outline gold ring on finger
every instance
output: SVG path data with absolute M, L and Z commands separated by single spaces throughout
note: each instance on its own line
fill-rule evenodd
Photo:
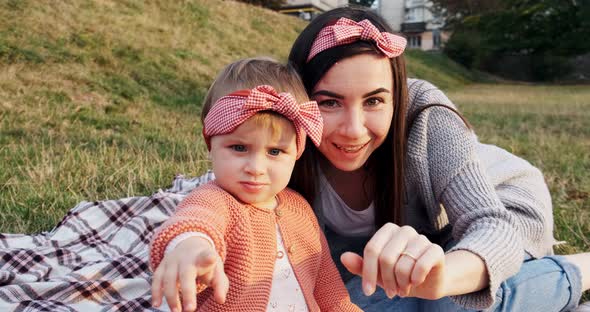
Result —
M 414 260 L 415 261 L 419 260 L 417 258 L 417 257 L 406 251 L 404 251 L 400 254 L 403 256 L 406 256 Z

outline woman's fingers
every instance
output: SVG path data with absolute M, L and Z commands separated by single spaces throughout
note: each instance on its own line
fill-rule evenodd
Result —
M 400 292 L 400 287 L 397 276 L 398 271 L 397 270 L 404 267 L 403 260 L 399 267 L 402 252 L 407 248 L 408 242 L 414 239 L 418 234 L 411 226 L 404 226 L 402 227 L 398 227 L 392 234 L 389 240 L 379 256 L 379 263 L 380 267 L 379 269 L 381 278 L 383 281 L 382 287 L 383 287 L 387 295 L 391 298 Z
M 380 274 L 382 281 L 382 285 L 388 297 L 391 298 L 399 292 L 399 288 L 395 274 L 395 268 L 400 258 L 400 254 L 406 249 L 408 239 L 414 235 L 415 231 L 409 227 L 401 227 L 391 235 L 392 236 L 382 251 L 379 257 Z
M 368 296 L 374 292 L 376 285 L 382 286 L 390 299 L 397 294 L 401 296 L 408 296 L 411 292 L 413 286 L 419 286 L 423 289 L 440 284 L 439 276 L 431 278 L 429 274 L 439 267 L 444 269 L 444 253 L 441 247 L 430 242 L 424 235 L 420 235 L 410 226 L 399 227 L 394 224 L 390 223 L 385 225 L 373 236 L 364 248 L 364 257 L 349 252 L 342 254 L 341 259 L 344 266 L 352 273 L 361 276 L 363 280 L 363 291 Z M 428 277 L 429 285 L 423 285 Z
M 412 273 L 411 280 L 412 285 L 418 285 L 424 282 L 426 278 L 433 268 L 438 267 L 444 266 L 445 257 L 443 249 L 438 245 L 434 244 L 430 244 L 426 250 L 419 259 L 419 261 L 415 264 L 414 269 Z
M 407 296 L 409 293 L 411 285 L 411 276 L 416 264 L 419 260 L 424 252 L 428 247 L 431 244 L 425 236 L 413 234 L 415 235 L 408 241 L 407 245 L 401 253 L 395 266 L 394 273 L 395 271 L 395 277 L 398 287 L 398 293 L 402 296 Z
M 346 252 L 341 255 L 340 260 L 347 270 L 353 274 L 357 275 L 362 276 L 363 262 L 363 258 L 355 253 L 351 252 Z
M 384 248 L 392 238 L 393 234 L 397 232 L 398 226 L 392 223 L 387 223 L 377 231 L 373 237 L 369 241 L 365 247 L 364 251 L 362 273 L 362 279 L 363 291 L 367 297 L 374 293 L 379 273 L 379 258 Z

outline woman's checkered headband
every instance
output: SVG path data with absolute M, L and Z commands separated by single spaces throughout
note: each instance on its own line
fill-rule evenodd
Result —
M 341 18 L 334 24 L 323 28 L 318 34 L 312 45 L 307 61 L 308 62 L 315 56 L 321 52 L 336 46 L 348 44 L 358 41 L 367 41 L 374 42 L 377 48 L 385 55 L 390 58 L 396 57 L 402 54 L 406 46 L 407 42 L 405 38 L 386 32 L 381 32 L 367 19 L 358 22 L 345 18 Z

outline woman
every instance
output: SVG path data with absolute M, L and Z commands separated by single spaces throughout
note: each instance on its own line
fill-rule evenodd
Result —
M 290 186 L 301 193 L 311 202 L 328 238 L 334 259 L 337 263 L 353 299 L 364 311 L 392 309 L 458 310 L 462 309 L 535 310 L 535 304 L 542 303 L 542 310 L 568 310 L 576 306 L 582 289 L 589 289 L 590 272 L 580 272 L 581 264 L 590 260 L 590 254 L 562 257 L 554 256 L 523 262 L 551 254 L 553 245 L 551 200 L 541 173 L 527 162 L 499 148 L 479 143 L 467 123 L 441 91 L 427 82 L 407 79 L 402 51 L 406 40 L 392 34 L 386 23 L 374 13 L 360 9 L 340 8 L 320 15 L 304 29 L 292 47 L 289 61 L 301 75 L 310 97 L 318 102 L 325 122 L 322 143 L 318 149 L 310 144 L 295 169 Z

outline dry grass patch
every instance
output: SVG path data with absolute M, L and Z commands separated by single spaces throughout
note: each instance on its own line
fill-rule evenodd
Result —
M 554 214 L 556 226 L 555 231 L 557 239 L 567 241 L 568 244 L 560 247 L 560 252 L 590 251 L 590 173 L 590 108 L 590 88 L 586 86 L 538 86 L 516 85 L 473 85 L 462 89 L 448 92 L 449 97 L 458 105 L 474 125 L 481 141 L 496 144 L 528 160 L 543 171 L 553 196 Z

